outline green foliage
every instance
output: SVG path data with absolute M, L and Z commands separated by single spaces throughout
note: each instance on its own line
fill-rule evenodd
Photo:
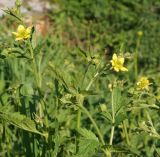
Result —
M 79 139 L 78 150 L 76 157 L 87 156 L 85 157 L 93 156 L 95 153 L 95 149 L 97 149 L 98 148 L 100 144 L 98 140 L 98 139 L 94 133 L 86 129 L 82 128 L 81 128 L 77 131 L 81 134 L 82 138 Z
M 0 119 L 3 121 L 5 121 L 19 128 L 27 131 L 30 132 L 36 133 L 46 137 L 47 139 L 48 137 L 47 133 L 45 134 L 46 133 L 42 133 L 37 130 L 35 122 L 29 118 L 19 113 L 13 112 L 15 113 L 10 113 L 11 111 L 6 112 L 7 108 L 7 106 L 3 107 L 1 107 L 0 110 Z
M 19 24 L 30 26 L 26 20 L 26 15 L 21 14 L 20 9 L 21 3 L 17 0 L 15 7 L 5 10 L 5 14 L 1 19 L 4 25 L 0 25 L 0 132 L 0 156 L 13 157 L 27 157 L 29 156 L 38 157 L 147 157 L 160 156 L 160 128 L 159 121 L 160 101 L 159 46 L 160 24 L 159 20 L 160 0 L 121 0 L 117 1 L 113 0 L 58 0 L 50 1 L 51 8 L 45 17 L 40 19 L 39 23 L 35 21 L 34 25 L 31 32 L 31 38 L 20 41 L 15 41 L 15 37 L 10 34 L 16 31 Z M 126 60 L 124 60 L 124 65 L 128 70 L 128 72 L 115 72 L 111 64 L 111 60 L 114 52 Z M 148 90 L 140 89 L 136 88 L 140 76 L 146 76 L 149 81 Z M 36 27 L 45 24 L 45 30 L 41 31 Z

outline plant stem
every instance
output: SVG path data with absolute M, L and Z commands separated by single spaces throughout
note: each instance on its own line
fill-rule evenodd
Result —
M 77 129 L 81 128 L 80 127 L 81 122 L 80 124 L 81 115 L 81 112 L 78 108 L 77 119 Z
M 114 133 L 114 128 L 115 130 L 114 124 L 111 129 L 111 133 L 110 140 L 109 144 L 112 145 Z
M 37 68 L 35 59 L 32 46 L 31 42 L 29 42 L 30 53 L 31 55 L 32 62 L 33 68 L 33 72 L 35 76 L 36 82 L 37 87 L 40 88 L 39 85 L 39 81 L 38 77 L 39 79 Z
M 41 92 L 40 91 L 41 85 L 40 76 L 39 72 L 37 68 L 36 61 L 35 59 L 33 50 L 31 40 L 29 43 L 30 52 L 32 61 L 33 68 L 33 72 L 35 76 L 36 83 L 39 95 L 41 98 Z M 46 113 L 46 108 L 44 104 L 43 100 L 40 100 L 39 105 L 39 113 L 40 117 L 43 117 L 43 113 L 44 115 L 46 128 L 47 126 L 48 128 L 48 121 L 47 114 L 45 114 L 44 113 Z
M 138 51 L 136 49 L 135 56 L 135 60 L 134 58 L 135 64 L 134 62 L 135 68 L 135 80 L 137 80 L 138 72 Z
M 115 116 L 114 103 L 114 95 L 112 90 L 111 98 L 111 102 L 112 114 L 112 124 L 111 133 L 110 140 L 109 144 L 112 145 L 113 141 L 114 132 L 115 126 L 114 127 L 115 120 Z M 114 89 L 113 88 L 113 90 L 114 90 Z
M 104 145 L 105 145 L 105 143 L 103 139 L 103 137 L 95 121 L 92 117 L 88 110 L 84 107 L 80 105 L 77 106 L 88 116 L 88 117 L 92 123 L 95 129 L 96 130 L 101 143 Z
M 78 109 L 77 118 L 77 129 L 81 128 L 80 127 L 81 121 L 81 110 Z M 77 101 L 79 105 L 79 106 L 83 106 L 83 103 L 84 99 L 83 95 L 78 94 L 77 97 Z
M 99 74 L 98 71 L 91 80 L 86 88 L 86 91 L 88 91 L 95 80 Z M 77 129 L 81 128 L 80 127 L 81 115 L 81 110 L 78 110 L 77 117 Z M 83 102 L 82 100 L 79 104 L 79 106 L 83 106 Z
M 83 110 L 83 111 L 88 117 L 92 123 L 94 127 L 97 132 L 99 139 L 102 145 L 105 145 L 105 143 L 103 139 L 103 137 L 95 121 L 92 117 L 92 116 L 86 108 L 80 105 L 77 106 L 82 110 Z M 108 152 L 104 149 L 102 149 L 102 150 L 106 156 L 106 157 L 110 157 Z
M 115 123 L 115 116 L 114 103 L 114 90 L 113 88 L 111 95 L 111 101 L 112 115 L 112 125 L 110 139 L 109 144 L 112 145 L 113 141 L 114 134 L 115 126 L 114 127 Z M 112 156 L 111 152 L 110 151 L 110 156 Z
M 141 37 L 138 37 L 135 51 L 134 62 L 134 64 L 135 68 L 134 66 L 135 70 L 135 80 L 137 80 L 138 74 L 138 50 L 140 46 L 140 41 Z
M 88 91 L 93 83 L 96 79 L 99 74 L 99 72 L 97 72 L 91 80 L 86 88 L 86 91 Z
M 130 145 L 130 143 L 127 130 L 125 120 L 123 122 L 123 127 L 126 140 L 127 144 Z

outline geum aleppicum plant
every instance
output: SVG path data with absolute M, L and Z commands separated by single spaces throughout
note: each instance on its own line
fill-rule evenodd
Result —
M 122 87 L 121 89 L 119 82 L 118 84 L 119 80 L 118 82 L 117 77 L 116 75 L 116 84 L 115 82 L 113 86 L 113 82 L 107 86 L 109 86 L 109 89 L 111 93 L 111 111 L 110 115 L 111 115 L 110 121 L 112 125 L 111 126 L 111 131 L 110 136 L 109 145 L 113 145 L 114 134 L 116 121 L 117 111 L 116 112 L 117 99 L 120 99 L 121 95 L 120 96 L 119 90 L 122 90 Z M 125 58 L 121 56 L 116 54 L 117 53 L 114 53 L 111 60 L 110 61 L 111 65 L 111 69 L 112 69 L 118 73 L 119 72 L 126 72 L 129 70 L 124 66 Z M 108 157 L 112 157 L 112 150 L 111 150 L 107 148 L 106 150 L 107 154 Z M 126 132 L 126 135 L 125 135 L 128 140 L 128 136 Z M 119 97 L 118 98 L 116 93 L 118 93 Z
M 25 40 L 31 38 L 31 31 L 32 27 L 26 27 L 22 25 L 19 25 L 17 29 L 17 32 L 12 32 L 13 35 L 15 35 L 15 39 L 16 41 Z
M 112 69 L 117 72 L 123 71 L 124 71 L 124 72 L 129 70 L 125 67 L 124 66 L 124 61 L 125 61 L 124 57 L 118 56 L 116 56 L 118 55 L 114 53 L 112 57 L 112 60 L 110 61 L 112 65 Z
M 27 40 L 27 45 L 28 46 L 24 48 L 27 48 L 29 50 L 30 58 L 32 62 L 32 71 L 35 78 L 36 88 L 38 92 L 40 97 L 41 97 L 41 74 L 39 70 L 37 70 L 41 67 L 38 67 L 36 59 L 34 52 L 34 49 L 32 44 L 31 37 L 34 32 L 32 32 L 32 27 L 27 27 L 21 24 L 20 24 L 17 29 L 17 32 L 13 32 L 11 33 L 15 35 L 15 40 L 18 41 L 26 41 Z M 39 117 L 42 118 L 43 118 L 44 115 L 45 123 L 45 126 L 48 127 L 48 119 L 46 115 L 47 114 L 44 114 L 45 106 L 43 101 L 42 98 L 39 101 L 39 105 L 38 103 L 39 109 L 38 107 L 39 113 Z M 29 40 L 26 39 L 31 39 Z M 43 127 L 43 124 L 42 125 Z

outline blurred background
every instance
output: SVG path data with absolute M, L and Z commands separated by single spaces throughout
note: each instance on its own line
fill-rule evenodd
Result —
M 61 32 L 65 41 L 71 46 L 79 45 L 83 46 L 87 46 L 89 42 L 94 49 L 102 51 L 106 53 L 111 53 L 114 49 L 118 48 L 123 44 L 126 49 L 131 52 L 134 51 L 136 45 L 135 41 L 137 37 L 137 32 L 142 30 L 143 34 L 140 49 L 139 56 L 143 58 L 142 65 L 144 60 L 149 63 L 145 65 L 151 67 L 159 65 L 159 56 L 160 18 L 160 0 L 136 0 L 132 1 L 128 0 L 121 0 L 117 1 L 113 0 L 23 0 L 21 9 L 24 14 L 28 23 L 31 22 L 38 25 L 37 27 L 41 29 L 43 35 L 46 35 L 49 29 L 49 24 L 54 29 L 58 28 Z M 0 0 L 0 8 L 2 9 L 11 8 L 14 4 L 15 0 Z M 2 17 L 3 12 L 1 9 L 0 14 Z M 89 39 L 87 42 L 86 39 Z

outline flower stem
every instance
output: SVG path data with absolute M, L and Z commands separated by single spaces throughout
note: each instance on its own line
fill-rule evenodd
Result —
M 34 51 L 33 50 L 31 41 L 30 40 L 29 45 L 30 53 L 32 61 L 33 69 L 34 77 L 35 75 L 36 84 L 40 98 L 41 96 L 41 90 L 40 92 L 41 85 L 41 81 L 39 72 L 37 67 L 36 62 L 34 55 Z M 39 113 L 40 117 L 43 117 L 44 114 L 45 122 L 46 127 L 48 127 L 48 120 L 46 112 L 46 108 L 44 103 L 43 100 L 40 100 L 39 105 Z
M 135 51 L 134 59 L 134 63 L 135 75 L 135 80 L 137 80 L 138 74 L 138 50 L 140 46 L 140 43 L 141 37 L 138 37 Z
M 111 129 L 111 133 L 110 140 L 109 144 L 112 145 L 113 142 L 114 130 L 115 129 L 114 124 Z
M 79 129 L 81 124 L 80 122 L 81 116 L 81 112 L 78 108 L 77 119 L 77 129 Z
M 81 126 L 81 111 L 82 110 L 78 109 L 77 114 L 77 128 L 78 130 Z M 79 104 L 79 106 L 83 106 L 83 104 Z
M 86 91 L 88 91 L 93 83 L 96 79 L 99 74 L 98 71 L 91 80 L 86 88 Z M 77 117 L 77 129 L 81 128 L 80 127 L 80 126 L 81 122 L 80 124 L 81 118 L 81 110 L 78 110 Z M 82 101 L 78 104 L 81 106 L 83 106 L 83 101 Z
M 115 110 L 114 105 L 114 90 L 113 88 L 111 95 L 111 100 L 112 114 L 112 123 L 111 132 L 109 144 L 112 145 L 113 141 L 114 134 L 115 126 L 115 112 L 114 108 Z M 110 156 L 112 156 L 111 152 L 110 151 Z
M 78 106 L 88 117 L 92 123 L 95 129 L 96 130 L 101 143 L 103 144 L 101 145 L 105 145 L 105 143 L 103 139 L 103 137 L 95 121 L 92 117 L 88 110 L 84 107 L 82 105 L 78 105 Z
M 125 121 L 126 122 L 124 119 L 123 123 L 123 127 L 126 140 L 127 144 L 130 145 L 130 143 L 127 130 L 126 125 Z
M 40 88 L 39 85 L 39 81 L 38 77 L 39 79 L 37 68 L 35 59 L 32 46 L 31 42 L 29 42 L 30 53 L 31 55 L 32 62 L 33 68 L 33 72 L 35 76 L 36 82 L 37 87 Z
M 88 91 L 93 83 L 96 79 L 99 74 L 99 72 L 97 72 L 91 80 L 86 88 L 86 91 Z

